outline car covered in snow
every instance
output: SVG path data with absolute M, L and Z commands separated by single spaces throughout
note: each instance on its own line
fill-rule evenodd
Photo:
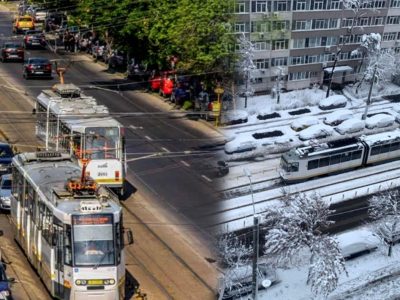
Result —
M 362 131 L 365 127 L 365 122 L 362 120 L 356 118 L 352 118 L 342 122 L 341 124 L 334 128 L 339 133 L 343 135 L 345 134 L 349 134 L 358 132 Z
M 300 140 L 304 141 L 312 139 L 316 139 L 323 138 L 330 136 L 333 134 L 333 128 L 329 126 L 321 124 L 317 124 L 319 125 L 314 125 L 307 128 L 300 132 L 299 137 Z
M 223 283 L 224 280 L 221 278 L 219 285 L 220 285 L 220 292 L 224 286 L 224 291 L 223 296 L 219 299 L 239 299 L 243 295 L 250 294 L 252 291 L 252 264 L 240 266 L 232 270 L 232 275 L 229 284 Z M 258 290 L 267 288 L 280 282 L 275 271 L 271 267 L 264 263 L 258 263 Z
M 381 128 L 387 127 L 393 125 L 395 121 L 395 117 L 392 116 L 392 115 L 384 113 L 380 113 L 372 116 L 366 119 L 366 126 L 368 129 Z
M 313 125 L 319 124 L 319 119 L 316 117 L 311 116 L 307 117 L 302 117 L 295 120 L 290 125 L 292 129 L 296 131 L 300 131 L 309 127 Z
M 347 103 L 347 99 L 345 96 L 341 95 L 334 95 L 327 98 L 320 100 L 319 104 L 319 108 L 323 110 L 328 110 L 337 108 L 341 108 L 346 107 Z
M 257 144 L 255 141 L 249 140 L 233 140 L 233 141 L 226 143 L 224 149 L 226 154 L 240 153 L 254 150 L 257 148 Z
M 346 109 L 341 109 L 328 114 L 327 114 L 324 120 L 324 123 L 328 125 L 334 126 L 338 125 L 344 121 L 349 119 L 353 117 L 353 113 L 350 110 Z
M 336 235 L 336 239 L 337 241 L 343 257 L 347 260 L 369 253 L 377 249 L 380 243 L 379 238 L 375 235 L 368 229 L 359 229 L 341 233 Z

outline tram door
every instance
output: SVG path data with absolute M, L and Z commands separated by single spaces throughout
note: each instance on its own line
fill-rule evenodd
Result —
M 54 218 L 54 226 L 55 260 L 55 287 L 54 291 L 57 298 L 64 299 L 64 276 L 63 271 L 64 267 L 63 260 L 63 251 L 64 244 L 63 239 L 64 235 L 63 232 L 63 228 L 60 222 Z

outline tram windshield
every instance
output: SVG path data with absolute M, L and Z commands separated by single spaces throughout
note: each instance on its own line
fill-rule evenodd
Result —
M 74 216 L 73 238 L 74 252 L 74 264 L 77 266 L 90 266 L 115 265 L 115 250 L 114 243 L 112 218 L 111 216 L 97 215 L 88 215 L 84 216 L 80 215 L 81 216 Z
M 91 127 L 85 129 L 85 152 L 90 159 L 113 159 L 118 158 L 119 132 L 119 127 Z

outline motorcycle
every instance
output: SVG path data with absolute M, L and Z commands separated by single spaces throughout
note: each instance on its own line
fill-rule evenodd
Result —
M 217 174 L 219 177 L 222 177 L 228 174 L 229 172 L 229 168 L 228 164 L 224 161 L 218 161 L 217 163 L 218 167 Z
M 115 71 L 119 70 L 120 71 L 124 71 L 126 67 L 126 58 L 124 52 L 116 50 L 115 52 L 114 50 L 108 59 L 108 66 L 109 70 Z

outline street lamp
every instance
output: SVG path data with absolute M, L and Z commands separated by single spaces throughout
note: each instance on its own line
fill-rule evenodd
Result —
M 247 169 L 243 169 L 244 173 L 248 178 L 249 180 L 251 193 L 253 210 L 253 253 L 252 276 L 252 292 L 253 300 L 257 300 L 258 298 L 258 264 L 259 242 L 259 218 L 257 214 L 256 216 L 255 207 L 254 196 L 251 177 L 251 172 Z

